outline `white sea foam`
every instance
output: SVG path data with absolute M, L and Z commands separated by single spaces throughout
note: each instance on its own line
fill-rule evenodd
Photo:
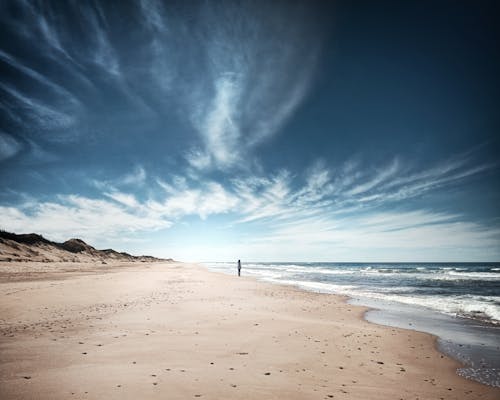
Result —
M 457 277 L 468 279 L 468 278 L 477 279 L 487 279 L 500 280 L 500 273 L 492 272 L 469 272 L 453 271 L 449 271 L 449 273 L 447 274 Z
M 500 304 L 497 297 L 482 297 L 466 295 L 460 296 L 425 296 L 393 294 L 365 291 L 361 291 L 357 293 L 352 294 L 356 296 L 382 300 L 429 308 L 446 314 L 455 316 L 476 317 L 486 318 L 500 322 Z

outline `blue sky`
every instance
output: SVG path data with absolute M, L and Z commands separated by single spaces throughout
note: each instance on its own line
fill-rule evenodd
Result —
M 0 3 L 0 228 L 20 233 L 38 232 L 55 241 L 78 236 L 98 248 L 110 247 L 135 253 L 172 257 L 182 260 L 329 261 L 500 261 L 500 183 L 498 6 L 492 1 L 338 2 L 182 2 L 145 0 L 129 2 L 37 2 L 25 0 Z

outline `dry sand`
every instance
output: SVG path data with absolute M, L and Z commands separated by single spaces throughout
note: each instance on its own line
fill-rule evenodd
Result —
M 5 263 L 0 266 L 0 399 L 376 399 L 500 399 L 500 390 L 469 381 L 456 375 L 457 363 L 436 351 L 434 338 L 429 335 L 374 325 L 362 320 L 364 308 L 347 305 L 341 297 L 304 292 L 293 288 L 267 284 L 248 278 L 238 278 L 210 272 L 195 265 L 175 263 L 127 264 L 122 265 Z

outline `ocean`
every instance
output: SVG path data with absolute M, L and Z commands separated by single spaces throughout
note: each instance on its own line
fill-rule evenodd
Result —
M 461 375 L 489 385 L 500 387 L 500 263 L 289 263 L 270 263 L 242 262 L 242 275 L 251 276 L 269 282 L 296 286 L 305 290 L 344 295 L 350 298 L 350 303 L 368 306 L 374 309 L 366 314 L 365 318 L 371 322 L 431 333 L 437 336 L 440 350 L 462 362 L 465 366 L 457 371 Z M 205 266 L 212 270 L 236 275 L 236 262 L 204 262 Z

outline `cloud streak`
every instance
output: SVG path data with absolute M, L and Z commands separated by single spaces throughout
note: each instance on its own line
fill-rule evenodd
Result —
M 4 132 L 0 131 L 0 162 L 8 159 L 14 156 L 19 153 L 22 149 L 22 145 L 15 138 L 8 134 Z
M 156 37 L 182 37 L 190 60 L 186 60 L 185 71 L 179 71 L 175 65 L 168 64 L 153 42 L 153 64 L 162 68 L 153 70 L 163 87 L 181 96 L 182 112 L 188 114 L 190 122 L 199 135 L 199 144 L 186 152 L 187 161 L 198 170 L 210 167 L 221 169 L 245 166 L 238 161 L 243 154 L 248 154 L 257 145 L 277 133 L 306 95 L 310 86 L 317 59 L 319 44 L 318 36 L 313 27 L 314 21 L 303 7 L 275 3 L 257 8 L 251 3 L 213 3 L 202 5 L 194 23 L 189 26 L 191 39 L 186 37 L 187 27 L 177 21 L 169 23 L 169 30 L 165 27 L 159 7 L 143 7 L 144 15 Z M 175 85 L 172 76 L 189 79 L 189 89 Z M 202 70 L 202 74 L 191 71 L 192 63 Z
M 9 96 L 9 103 L 11 108 L 11 112 L 21 109 L 22 113 L 19 117 L 29 118 L 38 127 L 45 130 L 50 129 L 59 129 L 71 127 L 75 122 L 75 118 L 71 115 L 60 111 L 36 100 L 35 98 L 27 96 L 8 85 L 0 83 L 0 89 Z

